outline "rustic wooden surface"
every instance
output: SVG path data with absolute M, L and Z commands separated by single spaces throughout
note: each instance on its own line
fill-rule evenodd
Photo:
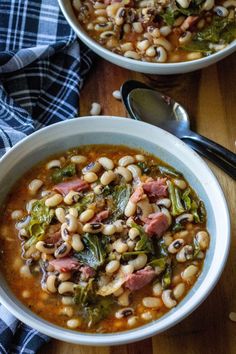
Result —
M 112 98 L 112 92 L 120 87 L 123 82 L 128 79 L 137 79 L 145 82 L 168 94 L 181 103 L 186 107 L 191 118 L 192 127 L 198 132 L 236 152 L 236 61 L 236 53 L 219 63 L 203 70 L 188 74 L 171 76 L 147 76 L 125 70 L 101 60 L 97 60 L 87 79 L 81 95 L 81 104 L 80 115 L 89 115 L 91 102 L 97 102 L 101 103 L 104 115 L 127 116 L 122 103 Z M 216 287 L 208 298 L 193 314 L 176 326 L 162 334 L 138 343 L 116 347 L 86 347 L 53 340 L 41 349 L 40 354 L 153 354 L 236 354 L 236 323 L 231 322 L 228 317 L 229 313 L 236 310 L 236 185 L 233 180 L 216 167 L 208 163 L 217 177 L 225 193 L 231 214 L 232 230 L 231 250 L 227 264 L 222 276 Z

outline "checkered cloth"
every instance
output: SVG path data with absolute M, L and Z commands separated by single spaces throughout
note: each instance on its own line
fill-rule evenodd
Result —
M 27 135 L 47 125 L 68 119 L 76 116 L 78 112 L 78 100 L 81 81 L 91 65 L 90 51 L 76 41 L 76 36 L 67 23 L 58 7 L 57 0 L 0 0 L 0 157 L 16 143 Z
M 47 125 L 75 117 L 78 112 L 79 90 L 84 76 L 91 64 L 91 52 L 77 41 L 75 34 L 70 28 L 60 11 L 56 0 L 0 0 L 0 157 L 16 143 L 29 134 Z M 36 353 L 39 347 L 50 338 L 22 324 L 0 304 L 0 354 L 11 353 L 31 354 Z

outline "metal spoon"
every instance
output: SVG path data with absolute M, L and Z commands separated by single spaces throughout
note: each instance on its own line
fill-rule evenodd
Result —
M 131 118 L 144 121 L 157 126 L 175 135 L 184 141 L 204 157 L 206 157 L 222 169 L 233 178 L 236 179 L 236 154 L 205 137 L 190 130 L 190 126 L 189 117 L 185 109 L 178 103 L 169 97 L 156 91 L 141 82 L 131 80 L 124 83 L 121 88 L 122 99 Z

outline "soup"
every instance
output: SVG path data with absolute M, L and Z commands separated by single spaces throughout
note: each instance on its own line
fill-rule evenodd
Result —
M 115 53 L 122 55 L 128 58 L 150 62 L 164 63 L 165 62 L 178 62 L 194 60 L 204 57 L 223 49 L 231 42 L 236 39 L 235 8 L 236 4 L 234 0 L 219 1 L 209 0 L 179 0 L 175 1 L 165 0 L 123 0 L 119 1 L 113 0 L 98 1 L 80 0 L 73 0 L 72 4 L 80 23 L 88 34 L 101 45 Z
M 155 156 L 122 146 L 97 145 L 76 148 L 53 157 L 34 167 L 17 182 L 8 197 L 0 220 L 0 250 L 2 270 L 6 279 L 14 293 L 31 310 L 45 319 L 58 325 L 84 332 L 109 333 L 137 327 L 159 318 L 179 303 L 196 281 L 201 271 L 210 239 L 206 227 L 206 211 L 202 202 L 180 172 L 169 166 Z

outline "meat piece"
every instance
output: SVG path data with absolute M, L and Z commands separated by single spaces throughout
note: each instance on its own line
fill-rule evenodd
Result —
M 95 217 L 89 222 L 100 222 L 108 218 L 109 214 L 109 210 L 104 210 L 102 211 L 95 215 Z
M 194 24 L 198 21 L 199 17 L 200 16 L 188 16 L 184 21 L 180 27 L 180 28 L 183 32 L 189 29 L 191 29 Z
M 80 269 L 79 269 L 84 276 L 86 280 L 87 279 L 94 276 L 95 275 L 95 271 L 94 269 L 90 267 L 85 265 L 85 266 L 80 267 Z
M 79 269 L 79 268 L 81 265 L 78 260 L 68 257 L 63 257 L 65 258 L 57 259 L 56 259 L 49 261 L 49 264 L 53 266 L 55 270 L 56 271 L 63 272 L 67 272 L 72 270 Z
M 147 267 L 145 268 L 127 276 L 126 282 L 125 283 L 125 287 L 131 290 L 132 291 L 138 290 L 145 286 L 151 282 L 155 276 L 155 272 L 151 267 Z
M 51 244 L 56 244 L 61 238 L 61 231 L 58 231 L 53 234 L 49 234 L 47 238 L 45 240 L 46 243 Z
M 143 184 L 143 188 L 144 192 L 149 196 L 147 197 L 166 197 L 167 195 L 167 189 L 166 178 L 159 178 L 155 181 L 151 181 Z
M 161 237 L 166 230 L 167 230 L 169 226 L 169 222 L 168 218 L 165 214 L 161 212 L 157 212 L 157 213 L 150 214 L 145 220 L 145 223 L 144 228 L 148 235 L 151 236 L 155 235 L 159 237 Z
M 140 187 L 137 187 L 133 194 L 131 195 L 130 200 L 134 203 L 136 203 L 143 199 L 144 193 L 142 186 L 138 186 Z
M 64 196 L 68 194 L 71 190 L 78 192 L 85 190 L 89 188 L 89 184 L 85 181 L 80 179 L 75 179 L 67 182 L 63 182 L 54 186 L 53 189 L 60 193 Z

